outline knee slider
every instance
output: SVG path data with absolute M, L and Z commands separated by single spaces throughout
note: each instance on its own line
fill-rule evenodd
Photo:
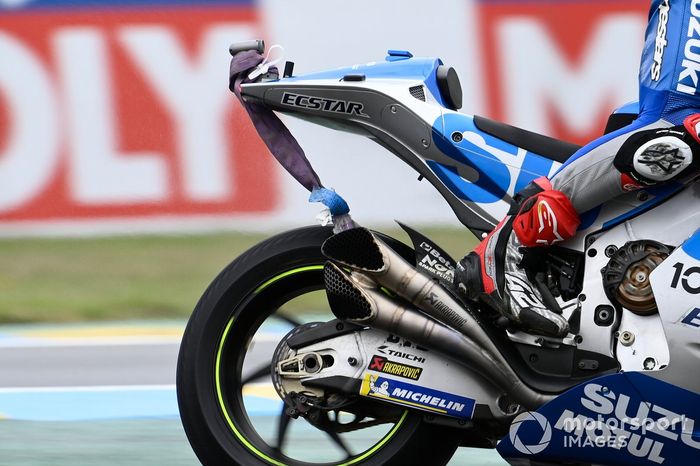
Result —
M 647 186 L 652 186 L 676 179 L 683 175 L 687 168 L 692 165 L 697 165 L 700 152 L 700 145 L 682 124 L 671 128 L 658 129 L 637 132 L 627 139 L 618 152 L 614 160 L 614 166 L 622 175 L 622 184 L 623 190 L 629 191 Z

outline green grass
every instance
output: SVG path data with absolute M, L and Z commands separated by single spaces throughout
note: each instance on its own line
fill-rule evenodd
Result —
M 203 235 L 157 235 L 78 239 L 0 239 L 0 322 L 4 323 L 173 318 L 184 318 L 188 316 L 205 288 L 221 269 L 236 257 L 268 235 L 236 233 L 220 233 Z M 475 238 L 465 230 L 448 229 L 428 230 L 428 235 L 458 258 L 475 245 Z M 395 231 L 387 232 L 407 242 L 406 235 Z

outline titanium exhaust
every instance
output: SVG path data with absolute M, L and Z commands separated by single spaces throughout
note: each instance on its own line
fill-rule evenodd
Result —
M 387 296 L 372 286 L 371 280 L 358 273 L 348 274 L 330 261 L 324 268 L 324 279 L 330 306 L 337 318 L 402 336 L 418 344 L 432 349 L 443 354 L 461 365 L 466 365 L 474 369 L 501 390 L 523 406 L 529 409 L 534 409 L 553 399 L 555 395 L 548 395 L 537 392 L 524 384 L 499 352 L 490 351 L 468 337 Z
M 438 283 L 418 270 L 366 228 L 358 227 L 338 233 L 325 241 L 322 247 L 323 254 L 334 262 L 362 272 L 378 284 L 387 288 L 438 321 L 460 332 L 481 347 L 494 354 L 500 354 L 499 350 L 481 328 L 480 323 L 444 288 Z

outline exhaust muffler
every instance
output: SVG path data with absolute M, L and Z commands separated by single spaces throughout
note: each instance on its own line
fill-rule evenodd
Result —
M 480 323 L 444 288 L 438 283 L 418 270 L 366 228 L 354 228 L 335 235 L 326 240 L 322 247 L 323 254 L 334 262 L 362 272 L 380 285 L 384 286 L 438 321 L 458 331 L 474 341 L 480 346 L 495 354 L 500 352 L 481 328 Z
M 400 302 L 385 295 L 366 277 L 362 274 L 346 272 L 330 262 L 324 267 L 324 279 L 330 307 L 336 316 L 340 319 L 364 325 L 402 336 L 418 344 L 432 349 L 462 365 L 466 365 L 474 369 L 501 390 L 509 395 L 519 403 L 529 409 L 535 409 L 555 397 L 537 392 L 525 385 L 498 351 L 491 351 L 473 339 L 461 333 L 449 328 Z M 478 327 L 473 331 L 483 331 Z M 490 340 L 484 333 L 483 338 Z

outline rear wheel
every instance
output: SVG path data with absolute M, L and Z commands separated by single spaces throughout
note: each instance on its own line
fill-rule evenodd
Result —
M 459 431 L 424 423 L 421 414 L 387 407 L 383 415 L 365 424 L 354 424 L 351 414 L 338 411 L 312 423 L 301 417 L 295 420 L 288 416 L 272 385 L 270 365 L 274 349 L 289 330 L 310 321 L 327 321 L 333 318 L 324 299 L 322 271 L 324 260 L 320 250 L 321 243 L 332 234 L 331 228 L 307 227 L 283 233 L 258 244 L 233 262 L 213 281 L 195 308 L 184 334 L 178 362 L 177 381 L 178 401 L 184 427 L 194 451 L 205 466 L 222 465 L 252 466 L 257 465 L 295 466 L 316 465 L 372 465 L 447 464 L 460 442 Z

